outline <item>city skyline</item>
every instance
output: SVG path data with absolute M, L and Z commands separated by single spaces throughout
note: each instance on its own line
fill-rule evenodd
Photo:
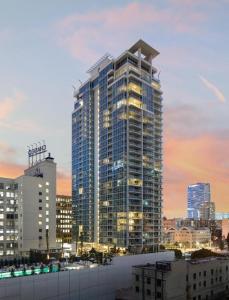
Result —
M 114 56 L 131 45 L 140 37 L 160 51 L 160 56 L 155 61 L 155 65 L 161 72 L 160 77 L 163 83 L 164 111 L 164 215 L 169 217 L 185 215 L 187 186 L 196 182 L 210 182 L 212 189 L 212 199 L 216 204 L 216 211 L 229 211 L 228 194 L 229 190 L 228 179 L 228 158 L 227 154 L 229 145 L 228 104 L 227 98 L 229 91 L 227 84 L 228 72 L 228 35 L 221 28 L 224 23 L 226 29 L 228 1 L 213 2 L 204 0 L 197 2 L 172 0 L 152 3 L 145 1 L 138 2 L 128 1 L 108 4 L 104 1 L 96 4 L 88 2 L 70 1 L 67 5 L 57 1 L 55 6 L 50 2 L 43 7 L 37 3 L 32 5 L 27 1 L 22 1 L 21 7 L 17 9 L 8 4 L 1 4 L 0 17 L 1 73 L 0 88 L 0 177 L 17 177 L 27 164 L 26 149 L 28 144 L 42 139 L 46 140 L 48 149 L 55 158 L 59 172 L 58 179 L 58 193 L 71 194 L 71 128 L 70 119 L 73 102 L 72 85 L 79 86 L 78 79 L 85 75 L 85 70 L 108 51 Z M 118 35 L 119 42 L 114 38 Z

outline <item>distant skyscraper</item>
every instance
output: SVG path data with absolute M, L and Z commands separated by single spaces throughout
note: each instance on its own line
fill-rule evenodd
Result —
M 205 202 L 209 203 L 211 198 L 210 195 L 210 184 L 208 183 L 198 183 L 188 186 L 188 203 L 187 212 L 188 218 L 199 219 L 200 217 L 200 206 Z
M 72 115 L 72 180 L 74 223 L 76 231 L 80 228 L 84 241 L 115 245 L 136 251 L 149 247 L 156 251 L 160 242 L 161 232 L 162 174 L 162 95 L 159 81 L 155 76 L 157 71 L 152 65 L 152 61 L 159 53 L 144 41 L 140 40 L 116 59 L 107 54 L 88 71 L 90 78 L 74 93 L 76 98 Z
M 210 202 L 206 201 L 202 203 L 201 202 L 199 209 L 199 218 L 202 220 L 215 220 L 215 204 L 214 202 Z

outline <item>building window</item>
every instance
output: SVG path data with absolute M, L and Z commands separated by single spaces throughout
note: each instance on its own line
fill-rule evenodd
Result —
M 205 280 L 203 284 L 204 286 L 205 288 L 206 286 L 206 282 Z
M 193 279 L 196 279 L 196 273 L 193 273 Z
M 42 229 L 39 229 L 39 232 L 42 232 Z
M 157 279 L 157 287 L 161 287 L 161 279 Z
M 39 236 L 39 240 L 42 240 L 42 236 Z
M 147 277 L 147 284 L 150 284 L 151 282 L 151 278 L 149 277 Z
M 151 295 L 151 290 L 147 289 L 147 295 Z
M 160 299 L 161 297 L 161 293 L 159 292 L 158 291 L 156 295 L 157 297 L 158 298 Z
M 198 300 L 201 300 L 201 295 L 198 295 Z
M 39 192 L 39 195 L 42 195 L 42 192 Z
M 215 274 L 214 273 L 214 270 L 212 268 L 211 270 L 211 275 Z
M 42 199 L 39 199 L 39 203 L 42 203 Z
M 204 277 L 206 277 L 206 271 L 204 271 Z
M 136 281 L 139 281 L 139 275 L 136 275 L 135 278 Z
M 137 286 L 136 285 L 135 290 L 138 294 L 139 292 L 139 287 Z
M 193 284 L 193 290 L 196 290 L 196 284 Z
M 42 210 L 42 207 L 39 207 L 39 210 Z

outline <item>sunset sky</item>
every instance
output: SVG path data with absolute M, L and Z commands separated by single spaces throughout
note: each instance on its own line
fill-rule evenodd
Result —
M 87 79 L 86 70 L 107 52 L 117 56 L 141 38 L 161 52 L 154 62 L 160 72 L 164 101 L 164 214 L 169 217 L 186 215 L 186 185 L 197 182 L 207 182 L 211 183 L 212 200 L 216 202 L 216 211 L 229 211 L 229 25 L 229 0 L 216 0 L 118 1 L 61 0 L 19 1 L 13 0 L 0 2 L 0 177 L 17 177 L 27 165 L 27 145 L 44 140 L 58 165 L 58 192 L 70 194 L 71 166 L 71 113 L 73 106 L 72 85 L 79 87 L 79 80 Z

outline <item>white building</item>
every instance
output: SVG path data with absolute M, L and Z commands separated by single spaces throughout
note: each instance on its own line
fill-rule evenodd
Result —
M 140 300 L 140 299 L 151 300 L 185 300 L 226 299 L 229 294 L 229 258 L 206 258 L 206 259 L 186 261 L 187 260 L 180 260 L 169 262 L 164 261 L 153 264 L 135 266 L 133 269 L 133 294 L 131 299 Z
M 50 156 L 36 163 L 32 166 L 25 170 L 23 175 L 15 179 L 0 178 L 0 256 L 4 256 L 17 255 L 21 256 L 29 254 L 30 249 L 43 250 L 51 249 L 56 247 L 56 164 Z
M 52 300 L 56 299 L 61 300 L 74 300 L 78 299 L 83 300 L 115 300 L 116 290 L 120 291 L 124 288 L 131 288 L 132 284 L 132 266 L 136 264 L 141 264 L 149 262 L 154 263 L 161 260 L 170 261 L 174 259 L 174 251 L 169 251 L 165 252 L 151 253 L 146 254 L 114 257 L 110 265 L 93 267 L 93 268 L 88 267 L 81 269 L 34 276 L 26 276 L 0 280 L 0 300 L 16 300 L 21 299 L 26 300 L 39 299 Z

